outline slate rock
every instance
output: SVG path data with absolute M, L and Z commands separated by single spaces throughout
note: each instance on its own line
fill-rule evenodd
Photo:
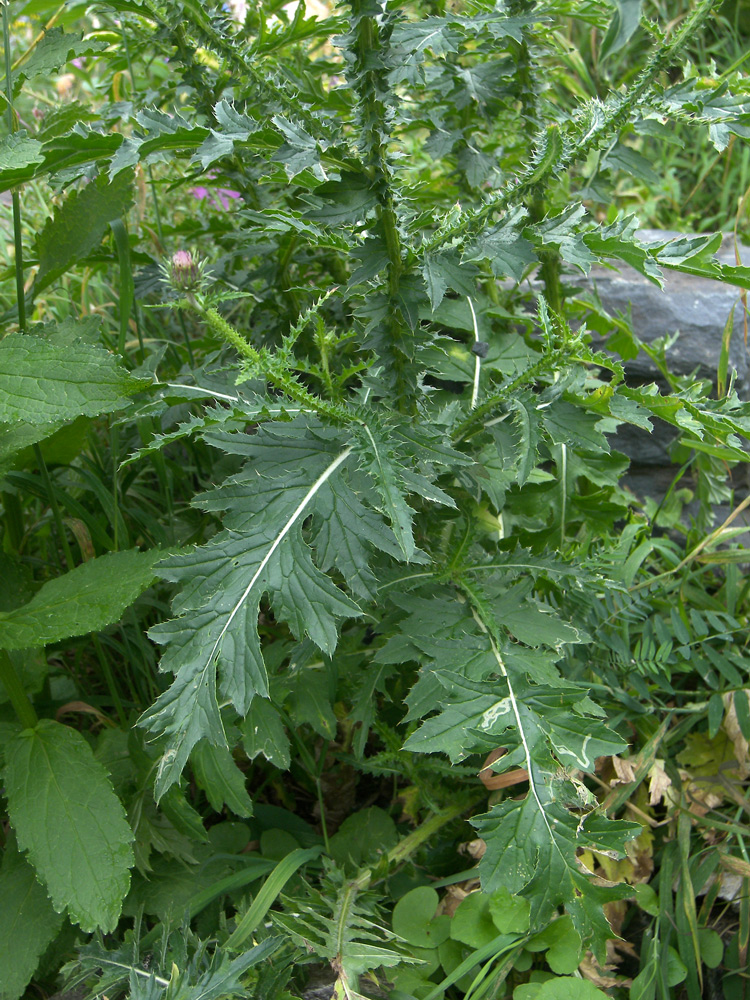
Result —
M 725 326 L 734 308 L 734 317 L 728 368 L 736 370 L 735 388 L 741 399 L 750 398 L 750 354 L 744 342 L 743 307 L 740 288 L 667 269 L 663 269 L 663 290 L 626 264 L 619 263 L 616 271 L 596 264 L 587 276 L 574 278 L 577 287 L 594 292 L 608 313 L 629 315 L 634 333 L 642 341 L 649 344 L 662 337 L 679 334 L 666 355 L 669 369 L 680 376 L 694 374 L 715 384 Z M 614 448 L 623 452 L 639 465 L 655 467 L 670 465 L 670 446 L 678 435 L 676 429 L 656 419 L 652 433 L 628 425 L 622 426 L 611 440 Z M 660 372 L 648 356 L 641 352 L 638 357 L 625 363 L 626 381 L 631 385 L 657 383 L 664 392 L 669 390 Z M 681 234 L 676 231 L 639 230 L 638 236 L 643 243 L 662 243 Z M 734 237 L 726 233 L 716 259 L 725 264 L 736 264 Z M 750 247 L 739 246 L 740 260 L 750 265 Z M 594 339 L 594 346 L 601 347 L 603 342 Z
M 743 308 L 740 289 L 717 281 L 665 269 L 663 290 L 627 265 L 619 262 L 617 271 L 598 265 L 593 266 L 588 276 L 575 279 L 575 285 L 595 290 L 607 312 L 630 314 L 634 331 L 640 340 L 650 344 L 658 338 L 678 332 L 679 336 L 667 353 L 668 365 L 675 374 L 686 375 L 696 372 L 699 377 L 711 379 L 715 383 L 725 325 L 734 307 L 734 327 L 730 346 L 729 365 L 737 371 L 736 389 L 742 398 L 750 398 L 750 356 L 744 341 Z M 662 381 L 661 375 L 648 357 L 642 353 L 625 365 L 628 379 L 638 382 Z M 721 263 L 736 264 L 733 235 L 727 233 L 716 257 Z M 659 243 L 680 235 L 676 232 L 656 230 L 639 230 L 638 237 L 645 243 Z M 739 246 L 741 261 L 750 265 L 750 248 Z

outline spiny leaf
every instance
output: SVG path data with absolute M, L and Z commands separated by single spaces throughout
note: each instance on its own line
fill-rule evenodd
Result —
M 379 658 L 423 661 L 422 674 L 409 697 L 410 718 L 427 715 L 440 705 L 439 714 L 429 717 L 409 738 L 403 748 L 415 752 L 444 752 L 456 763 L 473 753 L 486 753 L 500 745 L 508 750 L 495 767 L 523 767 L 528 775 L 529 790 L 523 798 L 504 801 L 474 822 L 488 844 L 480 870 L 485 890 L 492 892 L 502 886 L 531 900 L 532 916 L 540 927 L 562 903 L 575 919 L 580 934 L 600 952 L 610 931 L 601 911 L 601 895 L 577 867 L 576 849 L 596 843 L 622 854 L 624 841 L 640 829 L 630 823 L 612 824 L 592 812 L 587 791 L 565 775 L 578 769 L 592 771 L 597 756 L 618 753 L 625 744 L 598 720 L 602 712 L 587 698 L 585 688 L 560 679 L 548 663 L 537 676 L 534 652 L 502 638 L 506 628 L 527 643 L 557 645 L 578 639 L 575 630 L 560 622 L 545 636 L 538 607 L 523 583 L 508 591 L 498 578 L 489 586 L 463 585 L 469 604 L 454 599 L 452 610 L 447 588 L 428 597 L 413 595 L 398 598 L 412 613 L 399 627 L 403 640 L 393 637 Z M 452 665 L 461 663 L 461 674 Z
M 106 49 L 107 43 L 101 40 L 83 38 L 83 32 L 64 32 L 63 27 L 54 27 L 45 31 L 43 36 L 33 49 L 29 57 L 23 60 L 12 76 L 14 94 L 19 94 L 24 80 L 52 73 L 74 58 L 92 54 Z
M 325 652 L 332 653 L 337 641 L 336 618 L 359 614 L 359 609 L 315 566 L 301 532 L 302 522 L 316 511 L 326 484 L 344 468 L 352 452 L 329 433 L 313 436 L 301 422 L 250 436 L 215 433 L 214 440 L 229 451 L 236 450 L 255 459 L 244 470 L 198 501 L 207 510 L 227 510 L 224 529 L 206 545 L 162 564 L 163 575 L 184 585 L 173 606 L 179 617 L 151 630 L 152 638 L 167 645 L 161 669 L 175 671 L 176 679 L 139 723 L 170 738 L 156 778 L 160 795 L 177 779 L 193 746 L 201 737 L 222 746 L 225 742 L 217 701 L 217 668 L 220 673 L 222 694 L 244 716 L 256 695 L 267 696 L 268 686 L 257 628 L 259 601 L 266 592 L 278 618 L 286 621 L 297 638 L 307 634 Z
M 407 560 L 411 559 L 416 551 L 412 530 L 413 509 L 406 503 L 405 490 L 399 476 L 399 472 L 391 457 L 389 445 L 369 425 L 363 425 L 364 457 L 370 460 L 366 469 L 372 477 L 382 499 L 384 512 L 388 517 L 396 539 Z

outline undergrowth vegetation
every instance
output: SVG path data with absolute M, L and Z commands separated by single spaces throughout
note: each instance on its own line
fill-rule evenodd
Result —
M 746 232 L 750 115 L 742 5 L 520 0 L 351 0 L 338 6 L 174 0 L 103 0 L 90 6 L 14 0 L 2 7 L 4 37 L 0 385 L 0 735 L 2 834 L 0 877 L 0 998 L 18 1000 L 75 988 L 75 997 L 187 1000 L 390 997 L 394 1000 L 744 998 L 750 933 L 747 839 L 750 715 L 747 651 L 750 580 L 740 536 L 750 415 L 728 366 L 731 323 L 711 381 L 669 373 L 669 339 L 650 344 L 575 282 L 595 264 L 629 264 L 658 285 L 669 268 L 736 286 L 735 337 L 739 339 L 750 268 L 717 261 L 722 228 Z M 639 498 L 623 484 L 629 461 L 617 448 L 618 427 L 672 426 L 675 481 L 663 499 Z M 631 385 L 624 366 L 643 350 L 663 376 L 659 385 Z M 640 242 L 643 223 L 691 231 L 671 241 Z

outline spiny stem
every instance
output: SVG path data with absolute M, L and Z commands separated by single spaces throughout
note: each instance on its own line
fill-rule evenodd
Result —
M 276 387 L 303 406 L 338 424 L 350 423 L 354 421 L 353 415 L 343 406 L 320 399 L 303 386 L 294 375 L 274 363 L 275 359 L 266 352 L 258 351 L 229 323 L 212 307 L 204 308 L 193 301 L 194 306 L 214 333 L 232 345 L 240 355 L 257 367 L 264 377 Z
M 532 163 L 520 177 L 515 178 L 493 197 L 488 199 L 477 209 L 464 213 L 455 223 L 438 231 L 432 239 L 424 244 L 423 253 L 435 250 L 457 238 L 467 238 L 481 228 L 489 217 L 496 213 L 505 211 L 510 203 L 525 200 L 540 183 L 544 183 L 554 173 L 562 173 L 574 163 L 584 159 L 592 149 L 596 148 L 602 139 L 610 136 L 626 123 L 631 112 L 659 74 L 671 65 L 681 49 L 722 0 L 700 0 L 694 11 L 685 20 L 671 40 L 657 49 L 628 92 L 602 109 L 602 118 L 585 135 L 546 166 L 540 174 Z

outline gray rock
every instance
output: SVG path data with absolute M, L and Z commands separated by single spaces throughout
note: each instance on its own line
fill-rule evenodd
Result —
M 678 332 L 678 337 L 667 353 L 668 365 L 675 374 L 686 375 L 694 372 L 715 382 L 725 325 L 734 307 L 734 327 L 730 346 L 729 365 L 737 371 L 737 391 L 743 398 L 750 395 L 750 357 L 744 342 L 743 311 L 740 289 L 716 281 L 665 269 L 663 291 L 628 265 L 620 263 L 617 271 L 595 265 L 588 276 L 575 279 L 577 285 L 595 292 L 608 312 L 630 314 L 634 332 L 645 344 Z M 629 378 L 639 381 L 662 381 L 661 375 L 648 357 L 642 354 L 625 365 Z M 728 233 L 716 257 L 724 264 L 736 264 L 733 236 Z M 668 231 L 642 230 L 637 234 L 644 243 L 663 242 L 680 234 Z M 750 265 L 750 248 L 739 246 L 740 258 Z
M 740 289 L 717 281 L 664 269 L 664 289 L 660 288 L 626 264 L 619 262 L 617 271 L 595 264 L 587 276 L 574 278 L 576 286 L 596 294 L 606 311 L 612 315 L 620 314 L 629 315 L 635 335 L 648 345 L 660 338 L 678 333 L 678 337 L 667 352 L 668 368 L 677 375 L 695 374 L 715 383 L 725 325 L 734 308 L 734 321 L 729 356 L 729 368 L 737 372 L 735 387 L 741 398 L 750 398 L 750 354 L 744 342 L 743 308 Z M 640 465 L 656 467 L 670 465 L 670 445 L 677 435 L 675 429 L 655 419 L 652 434 L 631 426 L 622 426 L 612 440 L 612 445 Z M 655 382 L 666 392 L 667 387 L 659 370 L 647 355 L 641 352 L 638 357 L 625 363 L 627 382 L 634 385 Z M 727 233 L 716 257 L 723 264 L 736 264 L 734 237 Z M 638 236 L 645 243 L 661 243 L 683 234 L 671 231 L 640 230 Z M 740 260 L 750 265 L 750 248 L 739 246 Z M 601 347 L 605 341 L 595 339 L 594 346 Z

